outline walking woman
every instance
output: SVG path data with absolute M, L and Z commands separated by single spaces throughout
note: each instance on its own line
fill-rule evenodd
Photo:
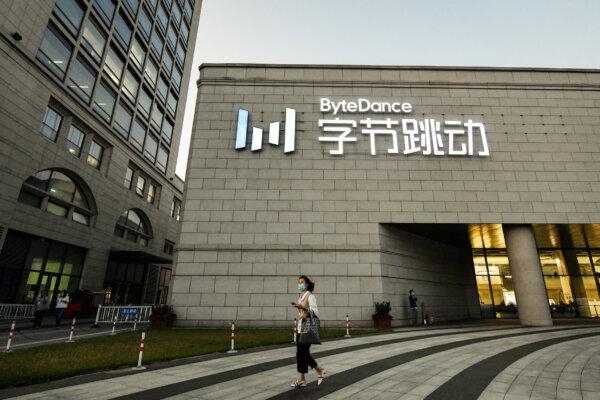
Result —
M 323 382 L 326 371 L 324 368 L 320 367 L 310 354 L 310 348 L 311 344 L 320 343 L 319 334 L 319 325 L 317 301 L 313 292 L 315 284 L 307 277 L 303 275 L 298 278 L 298 288 L 299 296 L 298 301 L 290 303 L 298 310 L 298 329 L 297 354 L 296 352 L 298 378 L 290 386 L 298 388 L 306 386 L 306 379 L 305 374 L 308 373 L 308 367 L 315 369 L 317 376 L 317 386 Z

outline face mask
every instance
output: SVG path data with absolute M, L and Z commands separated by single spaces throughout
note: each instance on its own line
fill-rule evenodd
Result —
M 306 288 L 305 284 L 298 284 L 298 291 L 301 292 L 305 290 Z

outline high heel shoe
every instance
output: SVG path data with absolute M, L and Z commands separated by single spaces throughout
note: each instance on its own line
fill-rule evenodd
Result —
M 306 387 L 307 384 L 306 381 L 295 380 L 290 386 L 296 388 Z

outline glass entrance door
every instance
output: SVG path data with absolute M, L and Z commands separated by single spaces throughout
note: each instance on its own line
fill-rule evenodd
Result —
M 51 273 L 42 273 L 41 278 L 39 285 L 40 290 L 45 291 L 48 297 L 48 304 L 50 308 L 54 304 L 54 300 L 56 296 L 57 284 L 59 279 L 59 275 Z

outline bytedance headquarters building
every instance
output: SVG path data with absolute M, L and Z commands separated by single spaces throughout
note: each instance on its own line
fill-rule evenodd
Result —
M 306 274 L 315 279 L 323 325 L 339 325 L 348 313 L 355 324 L 370 325 L 375 301 L 391 301 L 395 325 L 407 323 L 407 292 L 412 288 L 436 320 L 518 316 L 524 325 L 549 325 L 555 316 L 593 317 L 599 314 L 600 234 L 600 71 L 588 70 L 254 65 L 202 65 L 188 168 L 185 204 L 170 298 L 182 325 L 217 326 L 233 320 L 242 325 L 287 326 L 295 315 L 289 304 L 295 295 L 297 275 Z

